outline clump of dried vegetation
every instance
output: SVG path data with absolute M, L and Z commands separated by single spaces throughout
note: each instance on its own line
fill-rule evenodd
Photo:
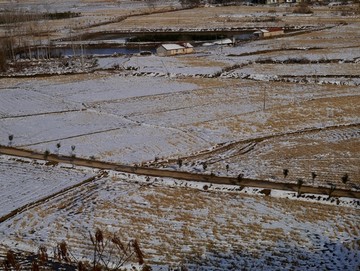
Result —
M 0 52 L 0 72 L 6 71 L 7 69 L 7 56 L 5 52 L 1 49 Z M 0 43 L 0 48 L 3 48 L 3 47 Z
M 88 261 L 79 260 L 71 251 L 66 241 L 59 242 L 53 250 L 53 257 L 50 257 L 45 246 L 40 246 L 36 254 L 28 254 L 20 252 L 15 252 L 12 250 L 8 250 L 2 262 L 0 262 L 0 269 L 7 271 L 29 270 L 33 271 L 48 270 L 57 270 L 60 268 L 66 268 L 63 270 L 94 271 L 110 271 L 125 270 L 124 265 L 131 263 L 136 263 L 142 266 L 142 271 L 150 271 L 151 267 L 145 264 L 144 255 L 137 240 L 132 240 L 128 242 L 121 241 L 119 237 L 114 234 L 106 238 L 104 233 L 101 229 L 97 229 L 94 235 L 89 233 L 90 244 L 92 251 L 92 259 Z
M 293 13 L 304 14 L 312 14 L 313 12 L 310 7 L 309 7 L 307 3 L 303 2 L 301 2 L 298 6 L 297 5 L 293 11 Z

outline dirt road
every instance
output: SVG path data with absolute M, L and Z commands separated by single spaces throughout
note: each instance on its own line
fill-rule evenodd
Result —
M 197 173 L 183 172 L 163 169 L 142 167 L 118 164 L 75 157 L 65 156 L 60 156 L 53 154 L 46 155 L 43 153 L 35 152 L 30 150 L 20 149 L 14 147 L 0 146 L 0 154 L 4 154 L 9 155 L 33 159 L 45 160 L 50 162 L 70 164 L 78 166 L 82 166 L 106 170 L 111 170 L 135 174 L 158 177 L 181 179 L 191 181 L 205 182 L 217 184 L 234 185 L 238 185 L 242 187 L 251 187 L 281 190 L 286 191 L 292 191 L 296 192 L 299 190 L 299 186 L 294 183 L 285 183 L 243 178 L 217 176 L 203 173 Z M 339 189 L 335 187 L 315 187 L 304 185 L 300 187 L 300 193 L 306 193 L 328 195 L 335 197 L 341 197 L 360 198 L 360 191 L 355 191 L 343 189 Z

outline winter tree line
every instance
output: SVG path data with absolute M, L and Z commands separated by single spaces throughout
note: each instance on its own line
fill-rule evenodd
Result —
M 15 61 L 20 51 L 25 52 L 30 59 L 34 54 L 33 49 L 37 47 L 43 48 L 46 52 L 42 54 L 43 58 L 50 58 L 50 48 L 51 44 L 50 35 L 50 24 L 44 22 L 44 20 L 51 20 L 71 18 L 80 16 L 80 13 L 68 12 L 42 13 L 25 11 L 20 9 L 10 9 L 0 12 L 0 25 L 2 28 L 0 43 L 0 71 L 6 71 L 7 67 L 7 60 L 11 60 Z

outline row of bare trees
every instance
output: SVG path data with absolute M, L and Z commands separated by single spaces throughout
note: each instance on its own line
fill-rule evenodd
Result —
M 3 54 L 0 54 L 0 71 L 6 71 L 7 67 L 7 61 L 11 61 L 15 62 L 20 56 L 20 52 L 30 58 L 37 56 L 33 52 L 33 48 L 38 47 L 42 47 L 47 48 L 51 45 L 49 33 L 49 24 L 42 24 L 39 20 L 43 17 L 35 14 L 29 14 L 18 11 L 11 12 L 9 11 L 3 14 L 1 19 L 3 32 L 1 33 L 0 50 Z M 41 57 L 45 57 L 50 54 L 41 54 Z M 38 52 L 37 57 L 39 58 L 40 54 Z M 46 39 L 40 35 L 45 35 Z M 38 35 L 41 37 L 36 37 Z
M 77 17 L 81 15 L 79 13 L 65 12 L 48 13 L 30 12 L 17 9 L 11 9 L 0 12 L 0 70 L 3 72 L 7 70 L 9 61 L 15 62 L 20 58 L 50 59 L 52 55 L 51 26 L 50 22 L 45 24 L 43 20 L 51 20 Z M 71 32 L 71 28 L 76 26 L 69 25 L 70 31 Z
M 341 178 L 342 183 L 346 184 L 350 179 L 348 173 L 345 173 Z M 284 178 L 288 178 L 287 177 L 289 174 L 289 170 L 285 168 L 284 170 L 283 168 L 283 174 Z M 311 172 L 311 173 L 312 180 L 313 184 L 318 175 L 315 172 Z M 298 180 L 303 180 L 301 179 L 300 179 Z

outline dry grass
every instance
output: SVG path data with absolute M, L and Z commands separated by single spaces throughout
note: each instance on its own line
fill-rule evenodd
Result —
M 48 76 L 33 78 L 1 78 L 1 88 L 11 88 L 16 86 L 17 85 L 24 83 L 38 82 L 41 81 L 45 83 L 51 82 L 52 83 L 64 83 L 64 84 L 68 83 L 79 82 L 89 80 L 104 79 L 113 75 L 106 74 L 99 72 L 94 72 L 96 73 L 88 74 L 80 74 L 62 75 L 47 77 Z
M 287 65 L 271 64 L 251 65 L 246 67 L 246 70 L 250 69 L 252 74 L 258 74 L 258 73 L 271 75 L 286 76 L 291 76 L 295 75 L 300 77 L 301 76 L 312 76 L 316 75 L 323 76 L 321 75 L 332 76 L 350 75 L 357 76 L 360 74 L 360 64 L 354 63 L 332 63 L 330 64 L 315 64 L 299 65 L 285 64 Z
M 180 82 L 195 84 L 200 88 L 216 88 L 227 87 L 229 86 L 229 82 L 226 81 L 228 80 L 220 80 L 216 78 L 199 78 L 187 77 L 189 78 L 179 79 L 177 80 Z
M 164 26 L 171 27 L 183 27 L 181 28 L 203 27 L 207 28 L 211 26 L 224 26 L 225 20 L 223 19 L 219 19 L 219 15 L 239 12 L 245 14 L 247 11 L 254 10 L 254 8 L 242 7 L 219 7 L 215 8 L 200 8 L 189 10 L 178 11 L 164 14 L 160 17 L 156 14 L 152 15 L 133 17 L 126 20 L 120 24 L 116 25 L 121 28 L 163 28 Z
M 88 32 L 107 31 L 117 29 L 134 29 L 153 28 L 155 29 L 167 27 L 174 28 L 216 28 L 223 27 L 227 28 L 234 27 L 263 27 L 264 22 L 261 20 L 271 19 L 274 14 L 268 12 L 269 7 L 265 6 L 248 7 L 244 6 L 201 8 L 165 13 L 161 14 L 143 15 L 129 18 L 124 21 L 116 22 L 116 20 L 122 16 L 137 13 L 150 12 L 149 8 L 139 8 L 136 10 L 130 10 L 122 9 L 120 4 L 106 10 L 102 9 L 99 11 L 95 9 L 81 13 L 81 17 L 62 20 L 54 20 L 50 23 L 38 24 L 35 26 L 42 31 L 50 33 L 44 35 L 43 39 L 47 39 L 49 35 L 53 38 L 65 38 L 67 34 L 59 30 L 65 28 L 77 29 L 74 33 L 79 34 Z M 300 20 L 298 16 L 279 16 L 276 22 L 272 22 L 273 26 L 300 25 L 315 25 L 324 24 L 345 23 L 349 22 L 353 23 L 360 22 L 360 17 L 349 17 L 333 16 L 331 8 L 323 7 L 318 9 L 314 9 L 314 16 L 301 16 Z M 292 9 L 277 7 L 276 10 L 278 16 L 284 13 L 291 13 Z M 250 15 L 258 12 L 270 15 L 262 19 L 256 19 Z M 111 3 L 106 0 L 90 0 L 89 4 L 98 3 Z M 164 10 L 165 6 L 155 8 L 155 10 Z M 96 26 L 96 24 L 101 24 L 105 22 L 105 25 Z M 33 35 L 32 39 L 39 39 Z M 39 3 L 37 0 L 33 3 Z M 27 25 L 22 26 L 25 29 Z
M 63 75 L 55 76 L 48 79 L 46 77 L 42 80 L 48 80 L 52 82 L 59 83 L 68 83 L 79 82 L 83 81 L 101 79 L 105 79 L 111 76 L 111 75 L 99 72 L 94 72 L 96 73 L 86 74 L 79 74 Z M 39 80 L 39 79 L 40 78 L 36 79 Z
M 108 27 L 119 29 L 138 28 L 163 28 L 164 26 L 169 27 L 189 28 L 200 27 L 206 28 L 215 27 L 233 27 L 254 26 L 258 25 L 260 27 L 263 22 L 257 22 L 250 14 L 258 13 L 260 12 L 267 13 L 269 18 L 274 15 L 272 13 L 268 13 L 268 7 L 256 6 L 257 7 L 235 6 L 229 7 L 199 8 L 196 9 L 179 11 L 169 13 L 165 13 L 159 16 L 157 14 L 144 16 L 132 17 L 122 22 L 103 27 L 101 29 Z M 329 8 L 325 7 L 319 9 L 314 9 L 314 15 L 304 16 L 302 14 L 300 21 L 298 16 L 281 16 L 281 21 L 277 23 L 282 26 L 289 25 L 314 25 L 334 23 L 340 23 L 349 21 L 354 22 L 360 22 L 359 18 L 340 17 L 334 16 Z M 276 7 L 276 14 L 291 13 L 292 9 Z M 242 17 L 238 17 L 238 15 L 242 15 Z
M 323 123 L 327 121 L 331 121 L 335 124 L 344 124 L 346 119 L 357 119 L 359 109 L 356 105 L 360 103 L 360 96 L 353 96 L 351 104 L 348 97 L 337 97 L 320 99 L 292 104 L 285 106 L 274 107 L 263 112 L 258 112 L 249 114 L 246 116 L 241 115 L 226 119 L 221 121 L 223 127 L 225 127 L 234 133 L 242 133 L 244 129 L 251 127 L 251 130 L 262 131 L 267 131 L 270 127 L 273 132 L 283 132 L 287 130 L 291 130 L 291 127 L 297 127 L 298 130 L 305 124 L 305 126 L 310 127 L 316 123 Z M 218 121 L 210 121 L 212 122 L 200 123 L 197 124 L 198 127 L 207 127 L 218 126 Z M 337 109 L 331 117 L 329 115 L 328 108 L 335 108 Z M 262 122 L 257 121 L 255 120 L 262 116 L 263 120 Z M 259 94 L 259 105 L 262 98 Z M 256 119 L 252 122 L 250 122 L 252 118 Z
M 351 183 L 359 185 L 360 176 L 356 166 L 359 162 L 359 142 L 358 127 L 340 128 L 322 132 L 305 133 L 292 136 L 281 136 L 258 143 L 254 150 L 244 155 L 236 156 L 227 160 L 233 167 L 244 168 L 250 170 L 255 170 L 260 178 L 268 178 L 272 176 L 279 180 L 283 180 L 282 169 L 289 168 L 292 175 L 288 177 L 294 181 L 298 178 L 304 178 L 307 184 L 311 184 L 311 172 L 316 172 L 318 176 L 315 183 L 324 185 L 328 182 L 335 183 L 339 186 L 344 186 L 341 181 L 341 177 L 346 173 L 351 175 Z M 222 121 L 222 125 L 235 132 L 254 137 L 253 130 L 257 131 L 261 134 L 268 129 L 281 133 L 315 127 L 320 123 L 328 125 L 340 125 L 352 120 L 356 121 L 359 109 L 356 105 L 359 97 L 355 95 L 350 103 L 348 97 L 330 98 L 303 103 L 299 105 L 288 105 L 284 111 L 280 108 L 275 108 L 264 113 L 262 122 L 248 122 L 252 117 L 243 117 L 230 118 Z M 200 128 L 214 129 L 218 122 L 212 123 L 201 123 Z M 224 171 L 224 162 L 213 165 L 210 169 Z M 254 159 L 267 166 L 259 170 L 254 167 Z M 329 116 L 328 108 L 337 108 Z M 257 119 L 262 114 L 258 113 Z
M 226 63 L 218 61 L 210 60 L 206 57 L 201 57 L 197 56 L 195 57 L 191 55 L 187 55 L 185 56 L 181 56 L 177 57 L 177 60 L 183 63 L 188 66 L 193 67 L 225 67 L 226 65 Z
M 191 255 L 202 255 L 204 248 L 211 250 L 226 251 L 227 247 L 241 247 L 245 244 L 254 257 L 260 257 L 265 244 L 281 242 L 294 242 L 301 245 L 307 245 L 309 241 L 302 236 L 301 230 L 293 229 L 288 237 L 284 236 L 284 229 L 275 226 L 279 221 L 277 214 L 272 212 L 258 213 L 256 208 L 249 208 L 249 205 L 259 204 L 265 207 L 269 206 L 273 210 L 277 210 L 289 217 L 290 223 L 308 223 L 314 225 L 329 223 L 333 217 L 339 217 L 334 223 L 334 227 L 349 227 L 352 232 L 351 227 L 356 211 L 352 209 L 279 199 L 272 198 L 250 197 L 244 195 L 203 192 L 189 189 L 158 187 L 139 187 L 133 196 L 145 199 L 145 205 L 140 201 L 133 201 L 130 193 L 128 197 L 119 196 L 116 200 L 98 200 L 95 214 L 87 208 L 83 209 L 82 217 L 91 215 L 96 225 L 107 226 L 114 230 L 119 228 L 126 238 L 141 238 L 141 242 L 151 260 L 151 255 L 162 255 L 163 259 L 159 261 L 169 263 L 181 259 L 188 254 L 182 251 L 183 246 L 191 244 Z M 253 243 L 254 238 L 260 240 L 262 245 Z M 77 219 L 74 215 L 72 222 L 76 224 Z M 69 237 L 74 238 L 75 232 Z M 112 218 L 108 221 L 104 218 Z M 148 236 L 146 240 L 142 238 Z M 158 241 L 160 245 L 155 245 Z M 204 238 L 203 234 L 208 237 Z

